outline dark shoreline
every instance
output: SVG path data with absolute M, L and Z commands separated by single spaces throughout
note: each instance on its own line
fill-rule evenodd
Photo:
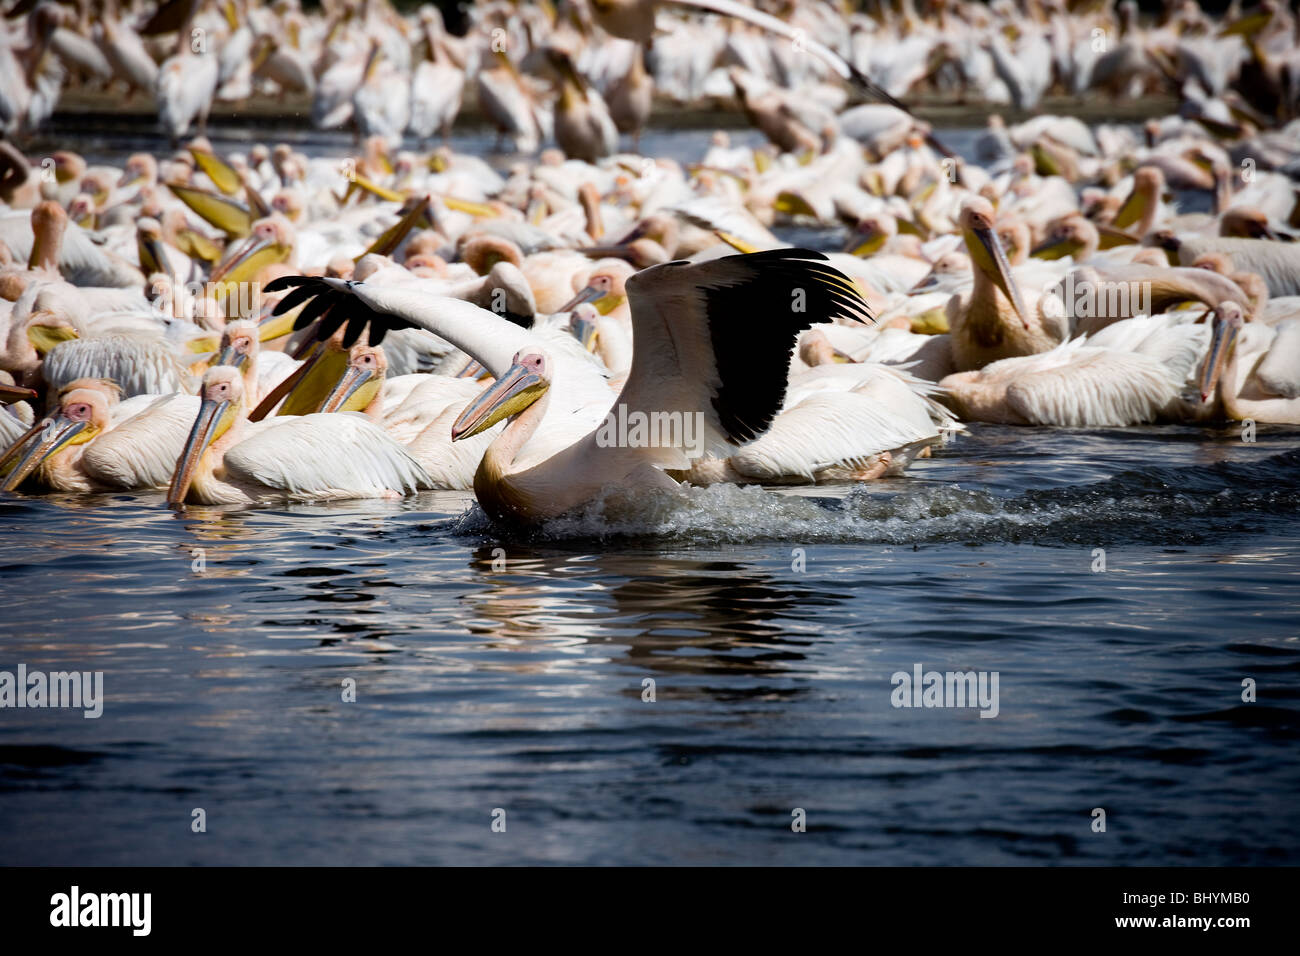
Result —
M 917 116 L 939 129 L 983 127 L 989 114 L 998 113 L 1010 124 L 1043 114 L 1074 116 L 1086 123 L 1135 123 L 1176 112 L 1179 103 L 1174 97 L 1148 97 L 1135 101 L 1112 102 L 1094 97 L 1045 97 L 1038 110 L 1017 110 L 1005 104 L 955 103 L 945 99 L 916 97 L 909 104 Z M 72 90 L 64 94 L 58 109 L 34 139 L 57 141 L 60 137 L 119 132 L 145 134 L 158 131 L 156 109 L 148 99 L 138 96 L 134 102 L 123 103 L 111 93 Z M 217 103 L 209 118 L 209 128 L 217 130 L 227 127 L 283 128 L 312 132 L 309 98 L 299 96 L 280 99 L 259 96 L 240 103 Z M 665 101 L 657 103 L 649 125 L 656 129 L 734 129 L 748 126 L 734 103 L 719 102 L 705 106 L 681 107 Z M 455 125 L 455 132 L 482 130 L 487 123 L 473 102 L 468 99 Z

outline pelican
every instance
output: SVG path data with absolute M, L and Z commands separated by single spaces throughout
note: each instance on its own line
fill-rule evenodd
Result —
M 410 91 L 410 117 L 408 131 L 423 143 L 437 131 L 445 144 L 449 140 L 453 122 L 460 111 L 465 80 L 464 63 L 458 64 L 445 37 L 445 30 L 439 8 L 427 5 L 420 8 L 419 14 L 424 34 L 426 58 L 420 62 L 412 73 Z
M 952 374 L 939 381 L 951 407 L 964 419 L 1001 424 L 1076 427 L 1118 427 L 1153 422 L 1177 397 L 1181 379 L 1157 358 L 1144 354 L 1088 345 L 1086 336 L 1064 342 L 1047 352 L 1001 359 L 976 370 Z
M 1300 243 L 1289 243 L 1256 238 L 1218 237 L 1200 237 L 1177 234 L 1170 230 L 1158 230 L 1146 239 L 1148 244 L 1165 250 L 1172 264 L 1190 265 L 1205 253 L 1218 252 L 1230 255 L 1235 266 L 1240 270 L 1256 273 L 1264 279 L 1268 286 L 1269 294 L 1276 297 L 1300 295 Z
M 388 365 L 383 347 L 357 343 L 349 352 L 348 366 L 325 400 L 321 412 L 360 412 L 381 425 L 388 434 L 405 445 L 407 451 L 423 468 L 435 489 L 466 490 L 472 489 L 475 472 L 486 448 L 496 436 L 496 430 L 486 431 L 468 440 L 452 442 L 452 426 L 464 408 L 481 390 L 478 384 L 468 379 L 429 375 L 409 375 L 401 378 L 415 380 L 402 402 L 385 415 L 389 392 Z
M 576 436 L 555 426 L 538 442 L 552 404 L 568 409 L 575 400 L 564 380 L 568 369 L 528 332 L 508 333 L 500 320 L 489 326 L 481 310 L 336 280 L 286 277 L 271 284 L 269 291 L 295 285 L 299 288 L 280 304 L 286 308 L 314 295 L 317 310 L 344 304 L 350 335 L 355 340 L 368 321 L 372 345 L 389 329 L 413 325 L 446 337 L 484 366 L 497 381 L 465 409 L 453 426 L 452 439 L 471 438 L 507 418 L 507 426 L 489 446 L 475 475 L 474 487 L 479 503 L 493 519 L 506 523 L 534 523 L 582 508 L 613 487 L 631 495 L 678 486 L 664 469 L 685 470 L 692 458 L 754 440 L 769 428 L 785 397 L 787 368 L 799 331 L 832 316 L 867 319 L 870 313 L 847 277 L 826 265 L 822 254 L 798 249 L 783 249 L 698 263 L 670 262 L 638 273 L 627 282 L 634 330 L 634 361 L 612 410 L 607 399 L 596 407 L 598 418 Z M 629 422 L 639 422 L 643 433 L 611 434 Z M 649 421 L 660 423 L 662 434 L 652 441 L 644 433 Z M 699 425 L 691 441 L 685 429 Z
M 485 116 L 498 130 L 499 138 L 511 137 L 515 153 L 531 153 L 536 151 L 541 141 L 541 132 L 531 95 L 511 60 L 504 51 L 494 51 L 499 63 L 496 67 L 480 70 L 476 77 L 478 101 Z
M 618 130 L 600 93 L 585 80 L 575 66 L 569 52 L 558 48 L 550 48 L 547 52 L 549 60 L 560 76 L 560 95 L 555 109 L 554 132 L 557 143 L 568 157 L 592 163 L 615 152 L 618 146 Z
M 619 132 L 632 135 L 633 150 L 638 152 L 641 133 L 649 119 L 653 105 L 654 79 L 645 68 L 643 50 L 638 46 L 633 50 L 628 71 L 611 89 L 608 98 L 609 111 Z
M 948 305 L 947 314 L 954 365 L 960 371 L 972 370 L 999 359 L 1048 351 L 1061 343 L 1067 332 L 1060 321 L 1046 314 L 1036 300 L 1032 311 L 1023 300 L 994 228 L 992 205 L 981 197 L 970 197 L 962 206 L 959 222 L 973 266 L 974 284 L 970 292 L 954 295 Z
M 163 396 L 151 395 L 119 402 L 120 391 L 113 383 L 102 379 L 77 379 L 58 393 L 58 410 L 15 441 L 0 460 L 13 458 L 30 439 L 36 439 L 1 485 L 0 490 L 13 491 L 35 472 L 43 485 L 58 491 L 83 492 L 114 490 L 138 490 L 165 487 L 189 425 L 200 404 L 194 396 L 175 394 Z
M 196 122 L 200 131 L 205 129 L 209 111 L 217 93 L 220 67 L 215 53 L 192 51 L 187 36 L 177 54 L 162 64 L 158 71 L 154 93 L 159 106 L 159 120 L 174 143 Z
M 432 486 L 428 475 L 407 452 L 364 416 L 349 414 L 318 414 L 273 419 L 258 425 L 250 424 L 239 370 L 221 365 L 206 372 L 200 391 L 201 405 L 177 462 L 165 500 L 175 508 L 187 500 L 205 504 L 244 504 L 277 501 L 311 501 L 359 498 L 395 498 Z
M 1215 309 L 1211 344 L 1200 375 L 1200 396 L 1203 403 L 1217 397 L 1227 417 L 1236 420 L 1283 424 L 1300 424 L 1300 319 L 1290 319 L 1271 326 L 1258 322 L 1247 322 L 1238 303 L 1224 302 Z

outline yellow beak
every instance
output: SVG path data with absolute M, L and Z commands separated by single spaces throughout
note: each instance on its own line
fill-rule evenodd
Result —
M 228 429 L 233 419 L 234 408 L 230 402 L 216 402 L 205 398 L 176 466 L 166 499 L 168 506 L 177 507 L 184 501 L 203 455 L 212 442 Z
M 511 366 L 501 378 L 477 397 L 462 413 L 452 425 L 452 441 L 479 434 L 504 419 L 523 411 L 539 399 L 550 385 L 543 378 L 521 365 L 516 364 Z

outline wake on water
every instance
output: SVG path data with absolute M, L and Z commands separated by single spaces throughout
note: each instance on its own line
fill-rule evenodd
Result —
M 1006 494 L 949 483 L 921 482 L 897 492 L 859 484 L 842 496 L 779 493 L 757 486 L 717 485 L 647 493 L 630 506 L 600 500 L 576 513 L 523 530 L 501 529 L 476 504 L 451 523 L 452 534 L 485 539 L 564 542 L 652 539 L 661 544 L 709 545 L 775 542 L 914 544 L 949 543 L 1029 543 L 1048 546 L 1128 544 L 1194 545 L 1231 536 L 1258 533 L 1300 517 L 1300 449 L 1248 463 L 1220 462 L 1209 465 L 1131 468 L 1102 481 Z

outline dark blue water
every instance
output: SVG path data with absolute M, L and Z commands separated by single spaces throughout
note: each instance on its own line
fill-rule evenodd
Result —
M 1150 428 L 1090 432 L 972 426 L 972 433 L 894 481 L 793 492 L 723 486 L 645 502 L 642 513 L 613 523 L 597 510 L 521 538 L 500 536 L 463 495 L 248 510 L 166 510 L 159 495 L 0 497 L 0 669 L 103 671 L 104 715 L 88 721 L 76 710 L 0 709 L 0 861 L 31 864 L 446 863 L 1239 864 L 1300 863 L 1300 430 L 1263 427 L 1252 445 L 1236 429 Z M 998 672 L 998 716 L 969 709 L 893 708 L 891 674 L 922 670 Z M 699 159 L 709 139 L 704 132 L 646 133 L 645 153 Z M 117 160 L 158 140 L 126 131 L 83 141 L 91 158 Z M 344 155 L 347 137 L 283 133 L 311 154 Z M 844 242 L 838 230 L 803 230 L 787 239 L 830 249 Z M 213 130 L 218 150 L 245 144 L 247 131 Z M 945 140 L 968 152 L 970 131 L 946 131 Z M 456 148 L 482 152 L 490 137 L 472 134 Z M 1106 832 L 1093 832 L 1094 808 L 1106 811 Z M 1255 681 L 1257 700 L 1243 702 L 1243 679 Z M 806 832 L 792 832 L 793 811 L 806 815 Z M 201 807 L 207 832 L 191 830 Z
M 461 495 L 272 509 L 167 511 L 159 496 L 0 498 L 1 669 L 103 670 L 105 710 L 97 721 L 70 710 L 0 710 L 0 859 L 13 863 L 423 863 L 1256 864 L 1300 862 L 1300 597 L 1300 431 L 1262 428 L 1254 445 L 1234 431 L 1158 428 L 1094 432 L 981 427 L 899 481 L 794 494 L 721 487 L 647 503 L 645 515 L 611 525 L 595 514 L 548 527 L 526 540 L 501 537 Z M 892 673 L 923 669 L 998 671 L 1000 712 L 891 707 Z M 1092 832 L 1093 808 L 1106 810 L 1106 832 Z M 206 811 L 206 833 L 190 830 L 195 808 Z M 1255 680 L 1258 700 L 1242 702 L 1244 678 Z M 807 832 L 791 831 L 795 810 L 805 811 Z M 355 680 L 356 701 L 341 700 L 344 680 Z M 504 809 L 505 833 L 490 827 Z

